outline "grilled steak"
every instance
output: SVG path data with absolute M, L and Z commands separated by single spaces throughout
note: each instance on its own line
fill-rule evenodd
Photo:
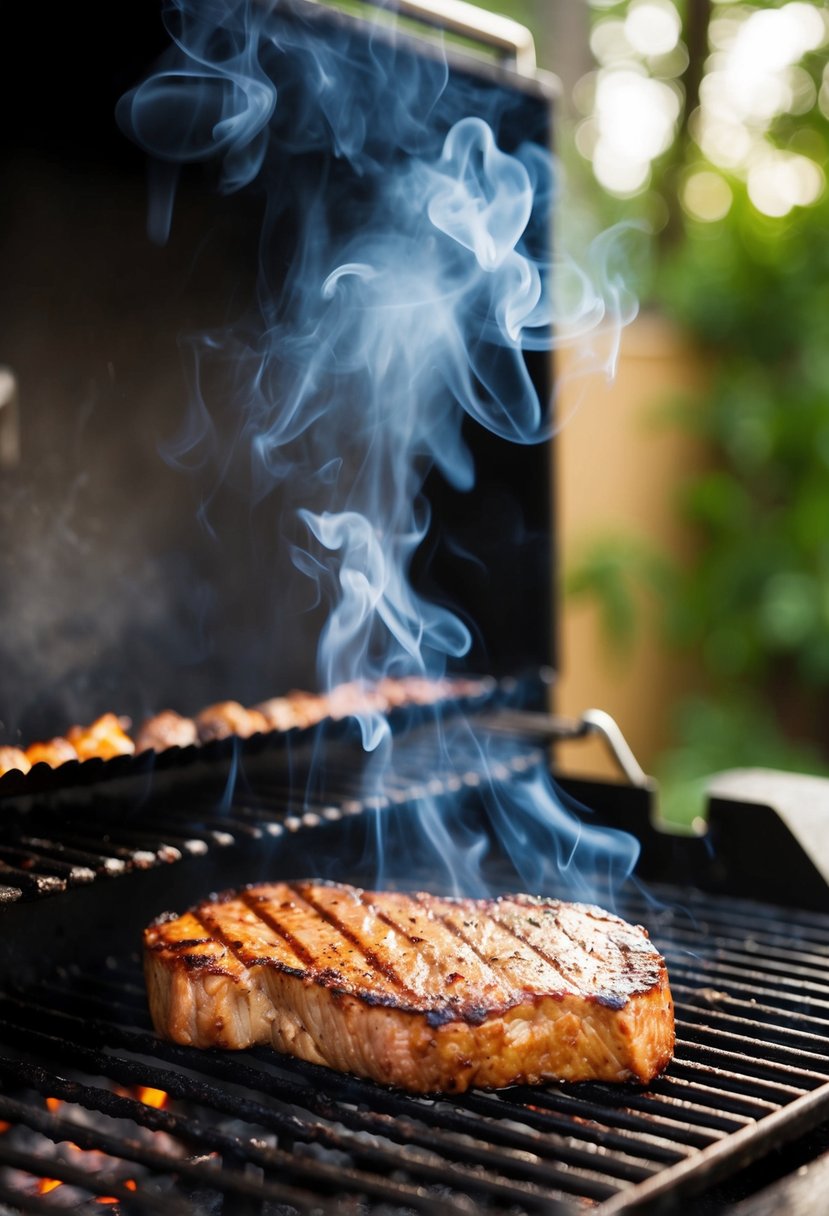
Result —
M 668 1064 L 674 1043 L 673 1009 L 664 962 L 643 931 L 596 907 L 518 895 L 492 900 L 457 900 L 425 895 L 367 892 L 345 885 L 303 881 L 253 886 L 206 900 L 181 916 L 163 915 L 145 931 L 145 966 L 152 1017 L 158 1033 L 177 1042 L 202 1047 L 243 1048 L 262 1043 L 307 1060 L 418 1092 L 460 1092 L 471 1086 L 497 1087 L 546 1079 L 648 1082 Z

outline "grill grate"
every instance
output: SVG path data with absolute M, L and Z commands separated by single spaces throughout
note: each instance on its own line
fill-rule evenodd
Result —
M 425 796 L 453 799 L 460 792 L 477 789 L 484 782 L 480 751 L 462 742 L 450 755 L 436 743 L 433 731 L 414 731 L 396 744 L 394 774 L 385 774 L 382 794 L 366 794 L 362 759 L 356 761 L 354 749 L 332 750 L 326 757 L 324 791 L 314 792 L 314 751 L 300 751 L 256 781 L 255 792 L 246 788 L 243 777 L 230 772 L 225 799 L 218 799 L 214 783 L 191 783 L 184 794 L 143 796 L 132 812 L 108 800 L 105 786 L 86 790 L 83 801 L 60 806 L 38 805 L 14 816 L 7 806 L 0 855 L 0 904 L 32 901 L 66 892 L 70 888 L 203 856 L 237 845 L 249 847 L 266 838 L 279 839 L 302 829 L 353 817 L 364 812 L 414 804 Z M 494 787 L 547 763 L 543 749 L 526 745 L 520 749 L 496 734 L 481 736 L 491 762 L 485 780 Z
M 150 1031 L 138 959 L 111 961 L 100 970 L 67 970 L 0 998 L 0 1119 L 13 1126 L 0 1137 L 0 1188 L 7 1204 L 10 1168 L 48 1175 L 78 1187 L 77 1149 L 61 1179 L 52 1145 L 70 1141 L 86 1153 L 95 1150 L 141 1174 L 136 1191 L 125 1191 L 122 1174 L 102 1165 L 89 1194 L 117 1198 L 124 1210 L 247 1212 L 324 1211 L 411 1212 L 562 1213 L 593 1206 L 605 1214 L 631 1210 L 670 1191 L 671 1203 L 829 1117 L 829 918 L 664 888 L 651 897 L 631 891 L 618 910 L 645 923 L 667 958 L 677 1003 L 677 1055 L 667 1074 L 646 1090 L 602 1085 L 528 1087 L 435 1100 L 409 1096 L 260 1049 L 239 1054 L 196 1051 L 161 1042 Z M 170 1094 L 170 1108 L 159 1110 L 135 1097 L 135 1086 L 150 1086 Z M 28 1197 L 18 1210 L 51 1210 Z M 58 1111 L 46 1109 L 44 1098 L 60 1099 Z

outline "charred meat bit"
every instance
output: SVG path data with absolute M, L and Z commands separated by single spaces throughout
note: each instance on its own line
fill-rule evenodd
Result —
M 265 715 L 257 710 L 248 710 L 237 701 L 223 701 L 207 707 L 199 712 L 194 719 L 199 739 L 202 743 L 234 736 L 246 738 L 254 734 L 266 732 L 269 728 Z
M 28 772 L 31 767 L 31 762 L 24 751 L 19 748 L 12 746 L 0 746 L 0 775 L 13 770 L 19 770 L 24 773 Z
M 198 743 L 198 735 L 195 722 L 191 719 L 183 716 L 172 710 L 165 710 L 143 722 L 136 736 L 135 745 L 137 753 L 148 750 L 161 751 L 169 747 L 186 747 Z
M 287 731 L 298 725 L 298 719 L 290 700 L 286 697 L 274 697 L 256 705 L 253 711 L 263 715 L 269 729 L 275 731 Z
M 287 694 L 287 698 L 296 717 L 296 724 L 301 727 L 314 726 L 328 716 L 328 707 L 327 700 L 324 696 L 297 690 L 293 690 Z
M 71 760 L 77 760 L 79 756 L 75 748 L 66 738 L 56 737 L 48 741 L 35 743 L 26 748 L 26 756 L 31 766 L 40 763 L 45 763 L 51 767 L 55 768 Z
M 132 739 L 125 733 L 130 724 L 129 718 L 120 718 L 112 712 L 102 715 L 89 726 L 73 726 L 67 733 L 66 739 L 74 748 L 79 759 L 83 760 L 95 757 L 107 759 L 120 755 L 128 755 L 134 753 L 135 747 Z

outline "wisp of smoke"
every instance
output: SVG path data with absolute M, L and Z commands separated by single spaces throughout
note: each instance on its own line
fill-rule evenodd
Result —
M 187 424 L 164 454 L 173 463 L 227 463 L 227 452 L 217 453 L 213 418 L 199 390 L 199 361 L 221 358 L 233 366 L 234 442 L 248 455 L 257 498 L 283 484 L 305 533 L 294 540 L 294 561 L 332 603 L 319 643 L 319 679 L 324 688 L 390 674 L 439 674 L 470 649 L 469 628 L 446 608 L 426 602 L 409 579 L 412 561 L 430 525 L 423 480 L 434 467 L 459 491 L 471 488 L 476 470 L 461 431 L 465 417 L 511 443 L 534 444 L 548 439 L 554 427 L 552 403 L 539 400 L 524 354 L 587 336 L 612 365 L 620 329 L 636 308 L 619 282 L 608 276 L 610 236 L 597 244 L 591 271 L 551 249 L 547 223 L 558 189 L 554 163 L 545 146 L 511 129 L 506 91 L 452 77 L 441 55 L 416 55 L 388 29 L 333 22 L 321 37 L 317 20 L 248 0 L 167 0 L 164 12 L 172 46 L 155 72 L 123 98 L 117 115 L 124 130 L 162 166 L 150 210 L 150 236 L 159 241 L 169 236 L 177 174 L 187 163 L 210 162 L 222 191 L 257 190 L 263 199 L 257 316 L 200 341 Z M 538 853 L 539 833 L 561 840 L 566 817 L 548 780 L 540 777 L 522 788 L 512 814 L 503 810 L 504 791 L 491 801 L 494 818 L 528 826 L 525 850 Z M 368 712 L 361 717 L 363 745 L 378 753 L 371 780 L 379 780 L 393 753 L 384 717 Z M 635 844 L 628 842 L 622 868 L 633 865 Z M 293 250 L 285 264 L 286 230 Z

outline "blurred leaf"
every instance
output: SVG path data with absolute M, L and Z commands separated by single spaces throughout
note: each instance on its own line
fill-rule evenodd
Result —
M 814 771 L 822 769 L 829 747 L 824 725 L 829 695 L 829 240 L 829 191 L 778 218 L 760 213 L 748 190 L 751 159 L 731 170 L 707 161 L 695 106 L 696 83 L 705 109 L 706 75 L 722 69 L 729 37 L 759 9 L 783 9 L 782 0 L 752 0 L 752 4 L 675 2 L 683 23 L 673 69 L 627 44 L 624 23 L 634 0 L 591 0 L 591 21 L 611 65 L 633 63 L 643 77 L 662 72 L 683 87 L 692 103 L 680 114 L 674 145 L 651 162 L 649 181 L 640 193 L 613 199 L 597 190 L 587 209 L 611 223 L 621 218 L 652 218 L 656 235 L 649 299 L 683 327 L 705 359 L 708 372 L 703 386 L 666 402 L 662 417 L 706 446 L 707 459 L 664 509 L 677 510 L 698 541 L 692 556 L 682 569 L 648 551 L 635 537 L 592 539 L 567 575 L 567 594 L 597 604 L 605 640 L 616 655 L 628 651 L 659 605 L 658 621 L 671 645 L 693 656 L 706 696 L 684 708 L 677 721 L 678 746 L 663 763 L 664 777 L 699 814 L 702 776 L 719 768 L 758 763 Z M 754 154 L 805 156 L 819 176 L 829 173 L 829 137 L 826 119 L 829 55 L 826 41 L 796 66 L 802 101 L 745 126 Z M 700 171 L 719 184 L 729 206 L 711 222 L 701 222 L 684 209 L 682 191 Z M 594 125 L 599 62 L 580 110 Z M 599 143 L 592 137 L 582 143 L 586 168 Z M 716 38 L 707 43 L 704 24 L 710 15 Z M 827 4 L 808 0 L 825 21 Z M 635 134 L 625 128 L 626 145 L 635 151 Z M 538 19 L 545 17 L 544 0 L 536 0 Z
M 602 635 L 607 648 L 619 657 L 626 655 L 636 642 L 641 625 L 643 588 L 664 597 L 673 575 L 665 558 L 635 538 L 605 535 L 593 539 L 585 548 L 580 558 L 571 567 L 565 578 L 565 594 L 574 599 L 591 600 L 599 610 Z
M 671 822 L 688 825 L 704 810 L 704 792 L 707 780 L 713 774 L 735 768 L 759 767 L 829 776 L 829 766 L 816 748 L 787 741 L 781 733 L 773 711 L 743 694 L 726 697 L 700 697 L 687 701 L 678 712 L 679 745 L 662 756 L 656 774 L 660 784 L 662 817 Z

